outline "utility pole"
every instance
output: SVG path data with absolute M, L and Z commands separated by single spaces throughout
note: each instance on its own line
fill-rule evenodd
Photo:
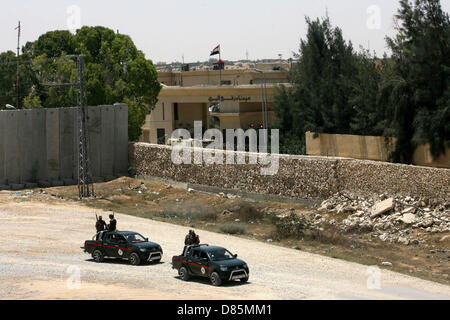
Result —
M 17 54 L 17 74 L 16 83 L 17 99 L 16 106 L 18 110 L 20 107 L 20 83 L 19 72 L 20 74 L 20 40 L 21 28 L 21 24 L 19 20 L 18 25 L 19 26 L 14 29 L 17 30 L 18 30 L 18 35 Z
M 185 63 L 184 56 L 184 52 L 182 55 L 182 65 L 180 71 L 180 85 L 182 88 L 183 84 L 183 71 Z
M 264 71 L 259 69 L 253 69 L 257 72 L 262 74 L 263 76 L 263 80 L 261 84 L 261 88 L 262 106 L 262 115 L 263 127 L 264 129 L 268 129 L 268 111 L 267 92 L 267 82 L 266 75 Z
M 78 113 L 78 141 L 79 145 L 78 162 L 78 192 L 80 201 L 84 197 L 95 197 L 94 187 L 90 170 L 89 151 L 89 140 L 88 125 L 87 102 L 85 90 L 84 68 L 85 62 L 85 55 L 67 55 L 68 58 L 75 58 L 77 62 L 77 83 L 54 84 L 50 83 L 44 85 L 55 87 L 60 87 L 69 86 L 77 88 L 77 103 L 79 108 Z
M 265 102 L 264 100 L 265 110 L 265 126 L 264 128 L 268 130 L 269 129 L 268 114 L 268 108 L 267 91 L 267 82 L 266 75 L 263 71 L 264 81 L 264 96 Z
M 79 199 L 86 197 L 95 196 L 94 191 L 94 186 L 92 182 L 92 177 L 90 172 L 89 151 L 89 136 L 87 122 L 88 124 L 87 105 L 87 100 L 85 91 L 84 66 L 84 55 L 77 55 L 77 67 L 78 89 L 78 102 L 79 110 L 78 114 L 79 134 L 79 144 L 78 167 L 78 183 Z

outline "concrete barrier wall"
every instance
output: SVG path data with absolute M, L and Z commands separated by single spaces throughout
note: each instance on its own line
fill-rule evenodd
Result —
M 306 132 L 306 151 L 307 155 L 318 156 L 347 157 L 364 160 L 387 161 L 389 155 L 395 148 L 396 139 L 392 138 L 388 140 L 380 136 L 366 136 L 354 135 L 332 134 L 320 134 L 315 138 L 313 132 Z M 425 144 L 417 147 L 413 155 L 412 163 L 415 165 L 443 168 L 450 168 L 450 149 L 447 148 L 446 153 L 435 159 L 432 157 L 429 144 Z
M 113 172 L 128 172 L 128 105 L 119 105 L 115 107 L 114 118 L 114 168 Z M 122 120 L 126 118 L 126 121 Z
M 318 198 L 326 198 L 338 192 L 350 192 L 354 194 L 369 196 L 376 194 L 417 196 L 446 201 L 450 201 L 450 169 L 441 169 L 344 158 L 279 155 L 279 170 L 275 175 L 265 176 L 260 173 L 261 165 L 204 165 L 174 164 L 171 160 L 172 147 L 143 143 L 135 143 L 129 145 L 130 166 L 136 171 L 136 175 L 143 177 L 158 177 L 187 183 L 239 190 L 256 193 L 269 194 L 305 199 Z M 235 158 L 237 152 L 231 152 Z
M 6 117 L 4 116 L 0 116 L 0 159 L 5 159 L 5 155 L 4 151 L 5 147 L 5 141 L 4 143 Z M 6 183 L 5 168 L 5 163 L 4 161 L 0 161 L 0 185 L 5 185 Z
M 77 182 L 78 176 L 78 135 L 79 131 L 78 122 L 78 108 L 57 108 L 51 109 L 0 111 L 0 188 L 18 188 L 33 185 L 39 182 L 43 185 L 73 184 Z M 98 179 L 108 178 L 128 173 L 128 105 L 123 105 L 88 107 L 88 122 L 90 145 L 91 174 Z
M 4 123 L 5 125 L 3 138 L 5 151 L 4 152 L 5 174 L 5 178 L 8 183 L 17 183 L 22 180 L 21 164 L 22 160 L 21 153 L 23 148 L 22 145 L 21 132 L 19 124 L 20 124 L 23 117 L 23 113 L 11 111 L 4 112 L 5 119 L 6 118 Z

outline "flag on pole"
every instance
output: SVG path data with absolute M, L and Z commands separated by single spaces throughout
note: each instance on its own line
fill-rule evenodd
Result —
M 211 52 L 210 56 L 211 56 L 215 55 L 220 54 L 220 45 L 219 45 L 215 47 Z
M 18 30 L 19 35 L 21 32 L 21 25 L 19 20 L 18 28 L 17 26 L 15 29 L 16 30 Z

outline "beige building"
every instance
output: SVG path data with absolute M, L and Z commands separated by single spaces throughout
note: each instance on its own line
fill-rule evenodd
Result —
M 273 97 L 277 87 L 282 83 L 288 85 L 286 69 L 276 67 L 268 71 L 251 69 L 198 71 L 184 72 L 162 72 L 157 75 L 163 87 L 158 97 L 158 102 L 152 112 L 147 116 L 140 141 L 154 143 L 167 144 L 172 132 L 176 129 L 181 128 L 189 130 L 193 137 L 194 121 L 202 121 L 204 130 L 211 128 L 225 129 L 238 128 L 246 129 L 251 128 L 260 128 L 263 124 L 263 92 L 266 92 L 268 109 L 267 116 L 269 123 L 275 119 L 272 109 Z M 264 90 L 263 83 L 267 83 Z
M 364 160 L 387 161 L 390 152 L 394 150 L 397 139 L 393 138 L 387 140 L 383 137 L 379 136 L 366 136 L 354 135 L 332 134 L 319 134 L 316 138 L 312 132 L 306 132 L 306 155 L 354 158 Z M 417 147 L 413 155 L 412 164 L 417 165 L 444 168 L 450 168 L 450 149 L 447 148 L 445 153 L 435 159 L 432 156 L 429 143 Z

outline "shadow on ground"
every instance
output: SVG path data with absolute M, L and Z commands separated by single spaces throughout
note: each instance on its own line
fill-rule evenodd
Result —
M 242 283 L 244 282 L 236 281 L 223 281 L 220 287 L 226 287 L 243 286 L 251 284 L 251 282 L 249 281 Z M 212 285 L 209 278 L 203 277 L 196 277 L 192 276 L 187 282 L 192 282 L 199 283 L 205 285 L 212 286 Z M 173 277 L 179 280 L 180 281 L 184 281 L 178 276 Z
M 166 263 L 164 262 L 140 262 L 142 263 L 136 266 L 131 265 L 128 260 L 116 258 L 104 258 L 106 259 L 102 262 L 98 262 L 101 263 L 111 264 L 124 265 L 129 265 L 133 267 L 151 266 L 158 265 Z M 86 259 L 85 261 L 96 263 L 94 259 L 90 258 L 92 259 Z

